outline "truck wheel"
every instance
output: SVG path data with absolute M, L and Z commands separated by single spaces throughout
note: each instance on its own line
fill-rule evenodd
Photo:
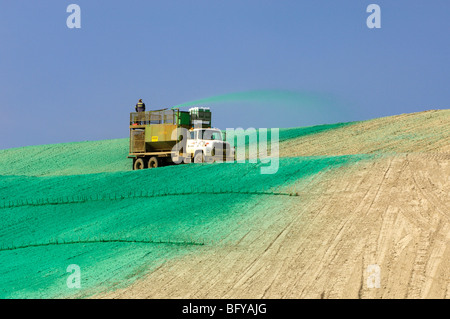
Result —
M 205 160 L 204 156 L 202 152 L 197 152 L 194 157 L 194 163 L 203 163 Z
M 159 162 L 157 157 L 151 157 L 148 162 L 148 168 L 157 168 L 159 166 Z
M 143 169 L 145 168 L 145 164 L 143 159 L 141 158 L 139 158 L 135 160 L 134 165 L 134 170 L 138 170 Z

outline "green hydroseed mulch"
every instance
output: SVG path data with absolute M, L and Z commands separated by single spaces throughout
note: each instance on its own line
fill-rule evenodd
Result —
M 270 175 L 261 175 L 261 167 L 270 164 L 258 163 L 189 164 L 163 167 L 151 170 L 130 171 L 131 162 L 127 157 L 128 139 L 37 146 L 0 151 L 0 298 L 50 298 L 85 297 L 103 291 L 124 287 L 169 260 L 236 240 L 252 225 L 265 223 L 261 216 L 282 206 L 286 196 L 295 196 L 298 185 L 319 173 L 367 158 L 367 155 L 322 157 L 280 158 L 278 173 Z M 68 288 L 66 281 L 70 274 L 66 270 L 70 264 L 79 265 L 81 272 L 81 289 Z M 311 133 L 307 130 L 280 130 L 280 136 L 297 136 Z M 17 158 L 13 165 L 7 165 L 12 158 Z M 96 159 L 102 158 L 102 166 Z
M 59 175 L 70 175 L 120 171 L 125 170 L 130 170 L 132 166 L 130 159 L 127 159 L 129 143 L 129 139 L 116 139 L 109 140 L 86 142 L 77 142 L 57 144 L 42 145 L 0 150 L 0 175 L 23 175 L 36 176 Z
M 129 284 L 141 274 L 154 268 L 166 260 L 228 240 L 231 233 L 236 235 L 245 230 L 245 224 L 257 221 L 259 214 L 282 204 L 282 197 L 291 195 L 289 186 L 325 170 L 361 160 L 367 155 L 297 158 L 281 158 L 278 173 L 271 175 L 260 175 L 261 163 L 191 164 L 139 171 L 48 177 L 0 176 L 0 244 L 0 298 L 68 297 L 77 293 L 88 294 Z M 82 271 L 82 290 L 67 289 L 65 281 L 69 274 L 64 271 L 72 263 L 79 265 Z

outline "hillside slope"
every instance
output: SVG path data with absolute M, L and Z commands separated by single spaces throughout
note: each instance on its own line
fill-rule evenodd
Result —
M 0 151 L 0 298 L 101 297 L 138 298 L 225 298 L 335 298 L 450 297 L 450 252 L 449 179 L 450 111 L 443 110 L 401 115 L 365 121 L 280 130 L 280 166 L 276 175 L 260 175 L 262 163 L 195 164 L 163 167 L 153 170 L 131 171 L 131 162 L 127 157 L 128 139 L 35 146 Z M 82 289 L 67 288 L 67 266 L 75 263 L 81 267 Z M 381 288 L 370 289 L 367 284 L 369 266 L 375 264 L 381 268 Z
M 361 161 L 326 172 L 321 176 L 296 186 L 300 196 L 283 198 L 275 202 L 271 199 L 261 199 L 261 206 L 268 200 L 274 205 L 259 215 L 258 219 L 242 227 L 241 236 L 231 230 L 228 237 L 234 239 L 206 247 L 201 254 L 191 254 L 168 262 L 127 288 L 100 295 L 109 298 L 450 298 L 450 195 L 450 159 L 449 155 L 431 156 L 425 155 L 398 155 Z M 380 270 L 380 288 L 369 288 L 370 265 L 377 265 Z
M 370 153 L 378 155 L 321 173 L 314 178 L 293 186 L 300 196 L 285 198 L 254 223 L 246 224 L 244 235 L 234 241 L 207 247 L 201 254 L 192 254 L 170 261 L 129 287 L 101 295 L 103 297 L 126 298 L 365 298 L 450 298 L 450 166 L 449 143 L 450 111 L 444 110 L 402 115 L 362 122 L 328 131 L 289 140 L 281 144 L 281 154 L 290 156 L 309 155 L 327 155 L 351 153 Z M 375 265 L 380 271 L 380 288 L 371 288 L 368 282 L 371 276 L 370 267 Z
M 60 176 L 0 176 L 0 267 L 2 271 L 0 278 L 0 298 L 39 298 L 85 296 L 125 286 L 149 272 L 159 267 L 166 261 L 194 251 L 200 253 L 204 248 L 242 235 L 242 225 L 254 223 L 266 209 L 271 211 L 284 198 L 296 196 L 296 188 L 288 188 L 302 180 L 308 180 L 330 169 L 365 159 L 359 156 L 353 156 L 281 159 L 278 173 L 274 175 L 260 175 L 261 163 L 198 164 L 162 167 L 154 170 L 126 171 L 107 173 Z M 70 290 L 65 285 L 66 276 L 65 269 L 72 263 L 81 266 L 83 291 Z

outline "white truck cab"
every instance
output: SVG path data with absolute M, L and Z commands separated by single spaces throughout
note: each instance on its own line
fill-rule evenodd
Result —
M 216 128 L 194 128 L 189 131 L 190 133 L 187 140 L 186 148 L 186 152 L 191 155 L 194 163 L 221 161 L 235 161 L 235 148 L 231 146 L 229 142 L 224 141 L 224 139 L 222 131 Z

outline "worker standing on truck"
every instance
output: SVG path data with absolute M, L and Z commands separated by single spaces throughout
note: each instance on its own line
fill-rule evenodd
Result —
M 145 115 L 142 113 L 140 112 L 145 112 L 145 103 L 143 103 L 142 99 L 139 99 L 139 100 L 135 107 L 136 112 L 138 112 L 137 116 L 137 120 L 136 124 L 141 125 L 145 124 L 143 120 L 144 120 Z M 140 113 L 142 114 L 139 114 Z
M 142 99 L 139 99 L 139 100 L 135 107 L 136 112 L 145 112 L 145 103 L 142 102 Z

